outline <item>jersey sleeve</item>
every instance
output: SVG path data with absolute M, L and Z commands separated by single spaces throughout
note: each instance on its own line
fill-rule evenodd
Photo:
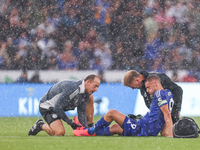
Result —
M 158 90 L 160 91 L 155 92 L 154 97 L 156 100 L 159 107 L 163 106 L 164 105 L 168 104 L 166 95 L 163 90 Z

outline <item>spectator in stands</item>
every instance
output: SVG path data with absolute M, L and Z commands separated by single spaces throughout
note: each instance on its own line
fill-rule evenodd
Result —
M 75 27 L 79 21 L 77 15 L 76 17 L 76 12 L 73 7 L 69 8 L 69 11 L 66 13 L 64 15 L 62 19 L 63 22 L 65 26 L 65 28 Z
M 89 68 L 90 55 L 88 50 L 86 49 L 85 44 L 83 41 L 80 41 L 77 49 L 76 47 L 73 52 L 75 57 L 76 57 L 76 58 L 78 62 L 78 70 L 88 70 Z
M 193 50 L 192 53 L 192 57 L 190 65 L 189 70 L 198 72 L 200 70 L 200 66 L 197 64 L 200 64 L 200 52 L 197 50 Z
M 148 70 L 151 70 L 151 66 L 152 66 L 155 60 L 158 56 L 159 52 L 159 48 L 160 48 L 162 42 L 161 41 L 159 37 L 158 36 L 157 32 L 153 32 L 155 33 L 151 33 L 148 38 L 147 41 L 147 43 L 145 45 L 145 57 Z
M 53 38 L 52 39 L 50 34 L 45 34 L 43 30 L 39 29 L 37 33 L 38 33 L 37 38 L 36 36 L 37 40 L 37 46 L 40 50 L 42 52 L 42 56 L 40 57 L 44 58 L 48 58 L 47 59 L 51 57 L 53 55 L 57 55 L 58 51 L 55 47 L 56 47 L 56 44 Z
M 27 72 L 26 70 L 23 70 L 22 73 L 18 79 L 17 77 L 16 83 L 28 83 Z
M 0 2 L 0 16 L 6 15 L 7 9 L 10 2 L 9 0 L 3 0 L 1 1 Z
M 177 47 L 177 43 L 176 38 L 173 34 L 169 36 L 168 40 L 167 40 L 160 46 L 159 51 L 158 57 L 156 58 L 153 64 L 152 69 L 154 71 L 161 72 L 165 72 L 165 70 L 169 70 L 175 67 L 176 66 L 171 66 L 173 65 L 171 59 L 176 55 L 173 55 L 172 51 Z M 169 57 L 166 57 L 167 56 Z
M 183 82 L 198 82 L 197 78 L 194 72 L 190 71 L 187 75 L 184 76 L 178 81 Z
M 10 66 L 6 69 L 14 69 L 14 60 L 17 50 L 14 44 L 13 43 L 13 38 L 10 34 L 10 36 L 7 36 L 7 37 L 6 43 L 7 42 L 6 46 L 7 44 L 6 49 L 8 50 L 6 50 L 8 54 L 8 56 L 10 60 Z
M 102 61 L 101 58 L 102 57 L 96 56 L 95 55 L 94 60 L 93 58 L 90 62 L 90 69 L 93 70 L 103 70 L 104 69 L 102 65 L 100 64 L 102 64 L 101 61 Z
M 56 56 L 51 56 L 51 57 L 48 63 L 48 70 L 58 70 L 59 69 L 58 66 L 57 60 Z
M 126 50 L 127 48 L 129 52 L 129 56 L 126 57 L 129 57 L 129 60 L 134 58 L 135 59 L 144 55 L 145 44 L 146 42 L 145 29 L 143 25 L 138 23 L 139 24 L 135 24 L 135 27 L 130 26 L 129 30 L 128 28 L 127 37 L 125 39 L 127 38 L 127 40 L 124 40 L 126 44 Z
M 29 36 L 27 31 L 26 30 L 25 28 L 24 30 L 20 31 L 22 32 L 18 34 L 20 34 L 18 38 L 15 40 L 15 44 L 20 45 L 26 46 L 30 45 L 32 41 L 31 42 L 30 36 Z
M 47 21 L 49 20 L 45 20 L 45 21 L 38 25 L 36 29 L 34 30 L 37 30 L 32 32 L 41 32 L 41 29 L 44 33 L 44 36 L 46 34 L 50 34 L 54 32 L 55 32 L 56 29 L 54 25 L 50 22 Z M 36 33 L 37 36 L 39 33 Z
M 16 8 L 12 8 L 11 12 L 8 18 L 10 28 L 9 26 L 9 28 L 10 32 L 9 30 L 10 33 L 8 34 L 12 34 L 14 39 L 17 38 L 18 34 L 18 32 L 20 32 L 21 31 L 19 25 L 19 20 L 20 22 L 19 18 L 20 20 L 19 10 Z
M 182 56 L 180 56 L 179 52 L 177 47 L 175 47 L 172 51 L 171 57 L 172 56 L 170 63 L 170 70 L 180 70 L 181 67 L 182 69 L 181 65 L 182 67 Z
M 95 0 L 95 10 L 94 19 L 95 27 L 98 33 L 102 34 L 100 35 L 103 36 L 106 40 L 108 37 L 108 26 L 111 22 L 110 9 L 111 9 L 110 4 L 111 3 L 107 0 Z
M 92 52 L 95 48 L 98 41 L 97 34 L 95 29 L 91 28 L 89 32 L 84 39 L 85 43 L 86 41 L 90 44 L 90 48 Z
M 39 73 L 37 72 L 35 72 L 29 81 L 31 83 L 42 83 L 42 81 L 40 79 Z
M 58 64 L 58 68 L 62 70 L 73 70 L 75 69 L 76 71 L 78 63 L 78 62 L 75 57 L 74 58 L 72 47 L 73 49 L 73 44 L 72 42 L 68 40 L 68 42 L 67 40 L 65 44 L 64 51 L 60 54 L 58 55 L 57 60 Z
M 27 46 L 27 63 L 28 63 L 27 67 L 29 67 L 26 69 L 31 70 L 38 70 L 43 69 L 46 64 L 46 62 L 44 62 L 44 58 L 42 61 L 42 50 L 40 49 L 39 48 L 37 45 L 36 39 L 31 45 Z
M 22 58 L 26 59 L 27 55 L 27 46 L 25 46 L 21 44 L 18 45 L 18 50 L 16 54 L 16 58 L 24 57 Z
M 104 72 L 103 70 L 99 70 L 98 73 L 98 75 L 97 75 L 99 78 L 101 82 L 102 83 L 106 83 Z
M 172 76 L 172 78 L 171 78 L 173 82 L 179 82 L 178 78 L 178 74 L 177 71 L 173 71 Z
M 60 14 L 57 10 L 55 11 L 50 12 L 53 14 L 51 15 L 47 18 L 47 22 L 53 25 L 55 29 L 56 29 L 61 22 L 61 19 Z
M 189 67 L 192 57 L 192 51 L 189 47 L 188 45 L 187 38 L 185 35 L 181 35 L 179 38 L 179 46 L 176 48 L 178 48 L 178 52 L 182 59 L 181 62 L 181 68 L 184 69 L 189 69 Z
M 93 29 L 93 25 L 92 22 L 94 13 L 93 10 L 95 1 L 81 0 L 77 1 L 79 2 L 78 7 L 76 7 L 77 12 L 78 10 L 77 14 L 79 18 L 80 22 L 78 23 L 80 23 L 82 27 L 82 30 L 83 40 L 85 37 L 89 32 L 92 27 Z
M 109 47 L 106 43 L 102 42 L 100 42 L 97 46 L 94 52 L 94 55 L 101 58 L 101 66 L 102 66 L 104 70 L 109 69 L 110 69 L 112 62 L 111 52 Z
M 188 35 L 189 31 L 188 26 L 189 28 L 189 17 L 188 19 L 189 10 L 188 10 L 186 5 L 187 3 L 187 2 L 179 0 L 176 4 L 175 6 L 175 10 L 174 11 L 173 16 L 175 19 L 176 23 L 176 27 L 180 29 L 183 34 Z
M 17 8 L 13 8 L 9 17 L 9 21 L 11 26 L 18 26 L 20 18 L 19 14 L 19 10 Z
M 10 65 L 10 60 L 9 56 L 7 52 L 6 46 L 6 42 L 2 41 L 0 41 L 0 70 L 8 69 L 8 68 Z
M 66 53 L 64 53 L 60 54 L 57 58 L 57 60 L 59 69 L 64 70 L 76 69 L 77 65 L 77 63 L 73 63 L 70 56 Z
M 125 35 L 126 37 L 126 28 L 127 30 L 126 23 L 124 21 L 123 15 L 120 13 L 119 15 L 115 16 L 113 16 L 111 24 L 109 26 L 109 41 L 111 41 L 115 42 L 123 39 L 124 37 Z
M 153 10 L 149 8 L 146 10 L 144 10 L 144 14 L 145 16 L 143 20 L 143 24 L 147 33 L 146 34 L 147 37 L 153 33 L 157 32 L 158 28 L 158 25 L 154 16 L 153 11 Z
M 123 46 L 123 45 L 121 41 L 120 41 L 116 43 L 116 51 L 115 49 L 112 56 L 113 62 L 111 68 L 112 69 L 116 70 L 120 70 L 124 69 L 124 65 L 123 60 L 125 57 Z
M 0 26 L 1 26 L 0 31 L 0 40 L 2 40 L 6 41 L 8 36 L 10 36 L 12 32 L 10 29 L 11 29 L 10 26 L 9 22 L 7 18 L 3 16 L 0 16 L 0 21 L 1 19 Z M 13 39 L 16 35 L 12 35 Z
M 174 24 L 174 20 L 173 16 L 171 16 L 167 15 L 167 12 L 164 6 L 164 8 L 161 7 L 160 12 L 159 10 L 158 14 L 155 15 L 155 19 L 158 24 L 158 29 L 159 27 L 159 26 L 163 26 L 164 24 L 165 28 L 169 29 L 172 28 L 173 24 Z

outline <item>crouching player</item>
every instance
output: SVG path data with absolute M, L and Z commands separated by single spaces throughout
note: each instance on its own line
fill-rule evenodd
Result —
M 80 130 L 73 130 L 73 134 L 76 136 L 89 136 L 100 135 L 107 136 L 117 134 L 125 136 L 157 136 L 161 131 L 161 136 L 173 137 L 172 127 L 173 125 L 171 116 L 170 112 L 172 109 L 174 101 L 173 100 L 173 95 L 171 91 L 167 89 L 163 89 L 159 77 L 155 75 L 150 75 L 145 81 L 145 86 L 147 90 L 148 93 L 152 96 L 153 96 L 153 100 L 152 102 L 149 110 L 144 117 L 137 122 L 137 121 L 133 120 L 125 115 L 121 113 L 116 110 L 111 110 L 106 113 L 105 116 L 100 119 L 93 127 Z M 110 125 L 112 121 L 116 121 L 117 124 L 115 124 L 110 127 L 108 126 Z

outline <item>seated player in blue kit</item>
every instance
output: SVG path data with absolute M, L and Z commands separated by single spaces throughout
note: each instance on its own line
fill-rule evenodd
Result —
M 143 118 L 138 121 L 136 121 L 119 112 L 116 110 L 109 110 L 94 126 L 90 128 L 80 129 L 73 130 L 73 134 L 76 136 L 93 136 L 97 135 L 108 136 L 112 135 L 117 134 L 125 136 L 157 136 L 161 131 L 161 136 L 173 137 L 172 127 L 173 125 L 171 115 L 170 113 L 172 109 L 174 101 L 173 100 L 173 95 L 171 91 L 167 89 L 163 89 L 159 77 L 155 75 L 150 75 L 145 81 L 145 86 L 147 90 L 148 93 L 152 96 L 153 96 L 153 100 L 152 102 L 149 110 Z M 109 127 L 112 121 L 116 121 L 117 124 L 115 124 Z

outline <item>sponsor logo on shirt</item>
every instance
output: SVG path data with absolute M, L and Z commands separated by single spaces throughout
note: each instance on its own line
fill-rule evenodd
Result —
M 129 123 L 130 124 L 131 123 L 130 119 L 128 119 L 127 124 Z

